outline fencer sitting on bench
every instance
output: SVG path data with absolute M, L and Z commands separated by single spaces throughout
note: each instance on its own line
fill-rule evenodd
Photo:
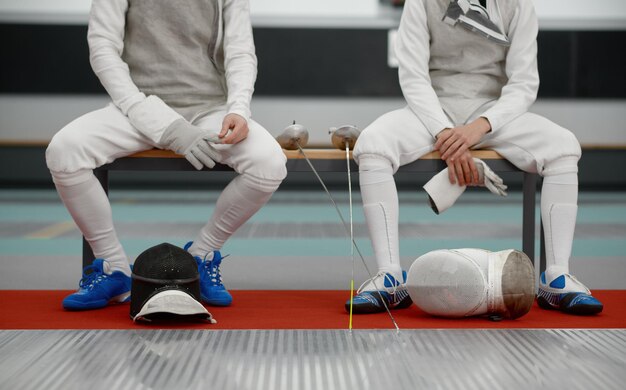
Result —
M 537 21 L 532 0 L 471 0 L 406 0 L 395 46 L 399 67 L 399 79 L 408 107 L 384 114 L 361 133 L 354 150 L 354 157 L 359 165 L 361 191 L 365 216 L 379 272 L 375 277 L 362 285 L 354 301 L 354 313 L 384 312 L 383 298 L 390 309 L 408 307 L 411 301 L 405 286 L 406 274 L 400 267 L 398 230 L 399 206 L 393 174 L 401 167 L 434 150 L 439 151 L 448 168 L 448 188 L 457 187 L 451 195 L 440 176 L 426 188 L 438 213 L 449 207 L 467 185 L 488 185 L 497 193 L 505 189 L 486 169 L 481 175 L 468 149 L 492 149 L 522 170 L 544 176 L 541 201 L 541 212 L 545 234 L 547 269 L 541 274 L 538 301 L 541 307 L 579 314 L 599 313 L 603 307 L 586 287 L 570 274 L 569 265 L 577 211 L 579 143 L 572 133 L 543 117 L 527 112 L 536 97 L 539 84 L 536 56 Z
M 63 306 L 69 310 L 85 310 L 105 307 L 108 303 L 128 301 L 131 285 L 129 259 L 116 235 L 109 201 L 92 170 L 118 158 L 154 148 L 168 149 L 184 156 L 196 169 L 211 168 L 218 162 L 232 167 L 238 174 L 220 194 L 211 217 L 192 242 L 184 248 L 196 258 L 201 279 L 201 296 L 204 303 L 220 306 L 230 306 L 232 298 L 222 282 L 220 267 L 223 257 L 219 251 L 230 237 L 269 200 L 287 174 L 285 155 L 268 131 L 250 117 L 250 103 L 257 72 L 257 63 L 250 21 L 248 0 L 207 1 L 191 0 L 185 2 L 133 0 L 93 0 L 90 13 L 88 39 L 92 67 L 113 101 L 106 107 L 86 114 L 67 125 L 54 136 L 46 152 L 47 162 L 59 195 L 97 258 L 87 269 L 77 291 L 64 299 Z

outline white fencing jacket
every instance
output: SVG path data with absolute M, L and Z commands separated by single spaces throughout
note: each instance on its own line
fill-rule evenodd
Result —
M 133 126 L 157 144 L 163 132 L 172 122 L 184 116 L 189 120 L 193 119 L 184 113 L 186 107 L 219 102 L 226 103 L 227 111 L 250 119 L 250 102 L 257 73 L 257 64 L 250 20 L 248 0 L 192 0 L 180 3 L 166 0 L 93 0 L 89 18 L 88 39 L 91 66 L 114 103 L 129 119 Z M 138 54 L 125 52 L 125 39 L 131 36 L 129 27 L 136 42 L 128 41 L 129 49 L 135 47 L 142 52 Z M 146 12 L 145 20 L 141 20 L 140 14 L 130 15 L 129 8 L 143 6 Z M 137 40 L 143 35 L 145 39 L 145 48 Z M 154 74 L 154 84 L 150 83 L 149 74 Z M 142 66 L 143 60 L 147 70 L 135 68 Z M 124 58 L 133 64 L 132 70 Z M 200 71 L 193 72 L 195 65 Z M 159 56 L 162 50 L 166 56 Z M 174 69 L 162 69 L 169 66 Z M 133 80 L 133 73 L 138 80 Z M 127 26 L 127 22 L 135 24 Z
M 441 20 L 449 4 L 449 0 L 406 0 L 396 43 L 396 53 L 399 64 L 399 77 L 402 90 L 409 107 L 420 119 L 433 137 L 443 130 L 463 123 L 479 114 L 488 119 L 494 132 L 513 119 L 527 111 L 536 98 L 539 82 L 536 57 L 537 53 L 536 40 L 538 25 L 532 0 L 507 0 L 498 2 L 500 13 L 494 16 L 496 0 L 487 0 L 487 9 L 511 42 L 510 47 L 501 46 L 465 29 L 461 25 L 451 26 Z

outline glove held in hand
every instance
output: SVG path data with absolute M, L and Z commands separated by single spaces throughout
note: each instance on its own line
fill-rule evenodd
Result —
M 448 177 L 448 168 L 446 168 L 429 180 L 423 187 L 428 194 L 431 207 L 436 214 L 440 214 L 452 206 L 465 190 L 467 186 L 461 186 L 457 184 L 451 184 Z M 499 176 L 489 168 L 487 164 L 479 159 L 475 158 L 473 159 L 479 174 L 479 182 L 490 191 L 496 195 L 505 196 L 507 195 L 506 191 L 507 187 Z
M 189 123 L 185 119 L 180 119 L 175 121 L 164 131 L 159 143 L 164 147 L 184 156 L 196 169 L 201 170 L 205 165 L 209 168 L 214 168 L 216 159 L 218 162 L 220 158 L 219 153 L 208 143 L 218 141 L 217 133 L 213 134 Z

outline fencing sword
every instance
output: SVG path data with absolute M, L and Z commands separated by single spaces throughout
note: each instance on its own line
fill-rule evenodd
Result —
M 350 168 L 350 150 L 353 149 L 357 139 L 360 133 L 356 126 L 349 125 L 330 129 L 331 139 L 333 145 L 339 149 L 345 149 L 348 174 L 349 197 L 350 209 L 350 226 L 349 229 L 344 218 L 338 206 L 327 187 L 303 149 L 306 145 L 309 139 L 308 130 L 303 126 L 294 121 L 292 125 L 287 126 L 283 131 L 276 139 L 283 149 L 290 150 L 299 150 L 305 159 L 320 183 L 327 194 L 337 213 L 347 234 L 350 236 L 351 246 L 352 270 L 350 302 L 350 310 L 349 329 L 352 330 L 352 314 L 354 283 L 354 251 L 355 249 L 361 260 L 380 297 L 388 315 L 397 331 L 400 331 L 397 323 L 385 301 L 375 280 L 354 238 L 352 207 L 352 198 Z

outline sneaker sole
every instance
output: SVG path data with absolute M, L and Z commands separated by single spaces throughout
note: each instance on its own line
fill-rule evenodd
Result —
M 232 298 L 228 299 L 223 299 L 221 300 L 213 298 L 214 299 L 208 299 L 205 295 L 201 295 L 201 298 L 202 302 L 208 304 L 206 305 L 223 307 L 230 306 L 232 303 Z
M 548 310 L 556 310 L 564 312 L 569 314 L 580 315 L 594 315 L 599 313 L 603 311 L 603 305 L 578 305 L 571 308 L 557 306 L 551 305 L 544 297 L 538 296 L 537 301 L 538 305 L 543 309 Z
M 78 311 L 91 310 L 103 308 L 108 305 L 108 301 L 100 300 L 99 301 L 89 302 L 91 303 L 75 302 L 71 301 L 67 302 L 63 301 L 63 309 L 70 311 Z
M 554 306 L 547 301 L 544 297 L 538 296 L 537 299 L 538 306 L 543 309 L 548 310 L 558 310 L 558 306 Z
M 384 312 L 386 311 L 384 307 L 380 301 L 381 297 L 376 297 L 377 301 L 378 301 L 380 306 L 376 306 L 372 304 L 352 305 L 352 314 L 371 314 Z M 387 302 L 387 306 L 390 310 L 394 310 L 403 309 L 410 307 L 413 303 L 411 298 L 407 295 L 398 305 L 392 306 Z M 350 311 L 350 302 L 349 300 L 344 304 L 345 310 L 349 313 Z M 376 296 L 375 294 L 372 295 Z
M 91 310 L 103 308 L 111 304 L 120 304 L 129 302 L 131 294 L 132 293 L 128 292 L 116 296 L 107 301 L 103 300 L 94 301 L 87 303 L 76 301 L 68 300 L 70 301 L 63 301 L 63 308 L 70 311 L 76 311 Z

